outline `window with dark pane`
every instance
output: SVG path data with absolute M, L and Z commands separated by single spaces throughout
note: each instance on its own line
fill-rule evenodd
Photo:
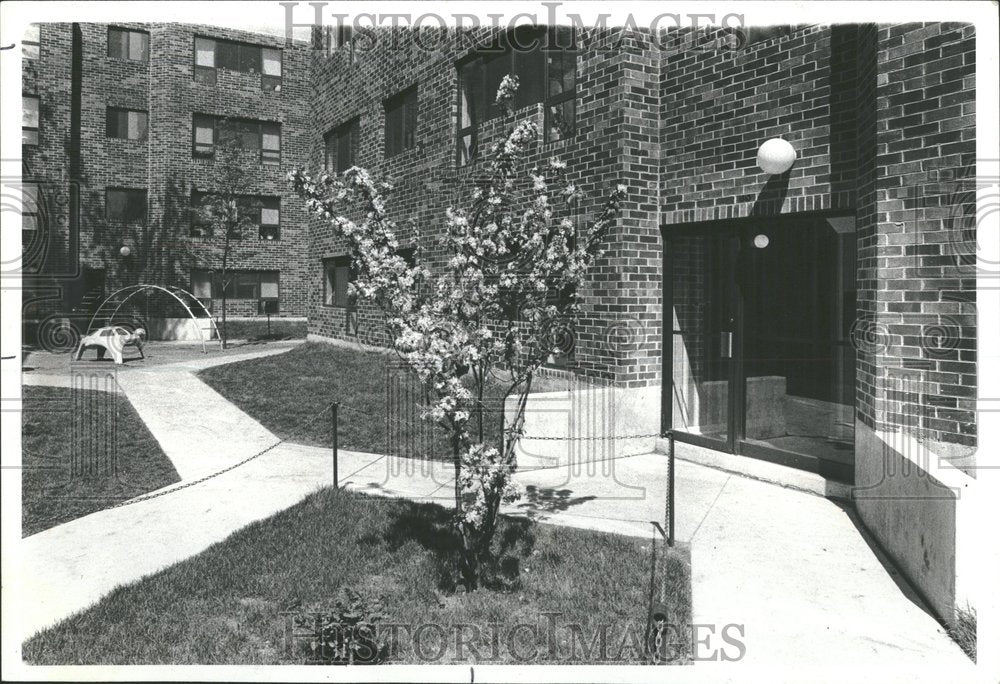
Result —
M 385 112 L 385 157 L 391 157 L 415 146 L 415 133 L 417 122 L 417 109 L 418 101 L 416 85 L 386 100 L 384 104 Z
M 560 27 L 550 33 L 550 46 L 545 52 L 546 93 L 545 98 L 545 138 L 547 142 L 562 140 L 574 136 L 576 131 L 576 67 L 577 53 L 572 32 L 569 28 Z
M 350 304 L 349 291 L 349 284 L 353 278 L 350 257 L 345 255 L 326 259 L 323 260 L 324 276 L 324 305 L 335 307 L 346 307 Z
M 107 108 L 106 131 L 107 137 L 139 141 L 147 140 L 148 120 L 148 112 L 121 108 Z
M 149 36 L 148 32 L 112 27 L 108 27 L 108 56 L 133 61 L 147 62 L 149 57 Z
M 355 158 L 359 129 L 359 117 L 355 117 L 330 131 L 325 137 L 325 167 L 327 171 L 342 172 L 355 165 Z
M 209 193 L 193 191 L 191 196 L 190 211 L 190 236 L 195 237 L 204 238 L 211 237 L 213 233 L 213 227 L 209 209 L 212 195 Z
M 502 34 L 469 58 L 458 64 L 458 109 L 456 163 L 461 167 L 476 158 L 478 127 L 482 122 L 501 115 L 495 100 L 497 91 L 504 76 L 509 74 L 518 77 L 519 86 L 513 107 L 520 109 L 540 103 L 544 105 L 546 141 L 568 138 L 575 134 L 575 106 L 576 52 L 572 29 L 522 26 Z
M 133 223 L 145 223 L 147 214 L 146 190 L 140 189 L 108 188 L 106 192 L 106 219 L 110 221 Z

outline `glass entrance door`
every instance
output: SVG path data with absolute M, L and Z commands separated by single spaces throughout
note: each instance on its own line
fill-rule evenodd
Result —
M 672 346 L 671 423 L 675 430 L 690 436 L 693 441 L 717 448 L 732 450 L 736 434 L 732 425 L 735 408 L 732 378 L 734 372 L 738 297 L 735 288 L 735 259 L 738 253 L 738 238 L 732 230 L 719 229 L 710 231 L 686 231 L 672 235 L 669 241 L 668 267 L 665 274 L 673 303 L 671 315 L 673 323 Z
M 810 470 L 845 482 L 853 478 L 855 359 L 849 331 L 855 316 L 856 237 L 853 217 L 786 216 L 764 219 L 746 219 L 667 230 L 666 239 L 665 297 L 673 324 L 668 363 L 672 374 L 664 417 L 678 439 Z

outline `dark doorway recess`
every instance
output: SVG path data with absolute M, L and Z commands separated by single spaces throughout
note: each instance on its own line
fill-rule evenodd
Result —
M 856 236 L 854 215 L 801 214 L 665 227 L 664 301 L 669 308 L 665 320 L 672 323 L 670 343 L 664 346 L 664 368 L 672 369 L 670 379 L 664 383 L 663 425 L 683 441 L 805 469 L 846 483 L 853 480 L 854 436 L 855 352 L 850 333 L 856 314 Z

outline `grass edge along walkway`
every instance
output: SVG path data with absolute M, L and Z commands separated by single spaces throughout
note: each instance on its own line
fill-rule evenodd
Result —
M 194 557 L 114 591 L 93 606 L 32 637 L 24 645 L 24 659 L 31 664 L 293 664 L 302 662 L 302 643 L 285 643 L 286 617 L 332 601 L 342 586 L 350 586 L 370 596 L 384 595 L 388 623 L 403 626 L 404 635 L 389 663 L 472 662 L 471 651 L 455 641 L 459 632 L 475 646 L 482 664 L 593 662 L 636 664 L 642 660 L 641 645 L 650 590 L 650 540 L 503 518 L 496 542 L 497 562 L 492 586 L 466 595 L 453 586 L 455 539 L 449 532 L 449 511 L 439 506 L 325 488 L 279 514 L 246 527 Z M 686 548 L 664 549 L 658 544 L 657 568 L 665 574 L 672 624 L 691 624 L 690 557 Z M 500 635 L 498 655 L 492 661 L 494 632 Z M 555 628 L 555 650 L 550 649 L 550 626 Z M 685 650 L 676 660 L 685 663 L 690 653 Z

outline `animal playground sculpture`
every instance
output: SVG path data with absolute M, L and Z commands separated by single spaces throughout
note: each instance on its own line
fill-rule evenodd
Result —
M 89 348 L 96 348 L 98 360 L 103 360 L 105 353 L 109 353 L 117 365 L 123 364 L 123 353 L 126 346 L 133 346 L 138 350 L 140 357 L 144 359 L 143 347 L 146 340 L 146 331 L 142 328 L 136 328 L 134 332 L 120 326 L 110 326 L 101 328 L 83 337 L 80 341 L 75 360 L 81 360 L 85 350 Z

